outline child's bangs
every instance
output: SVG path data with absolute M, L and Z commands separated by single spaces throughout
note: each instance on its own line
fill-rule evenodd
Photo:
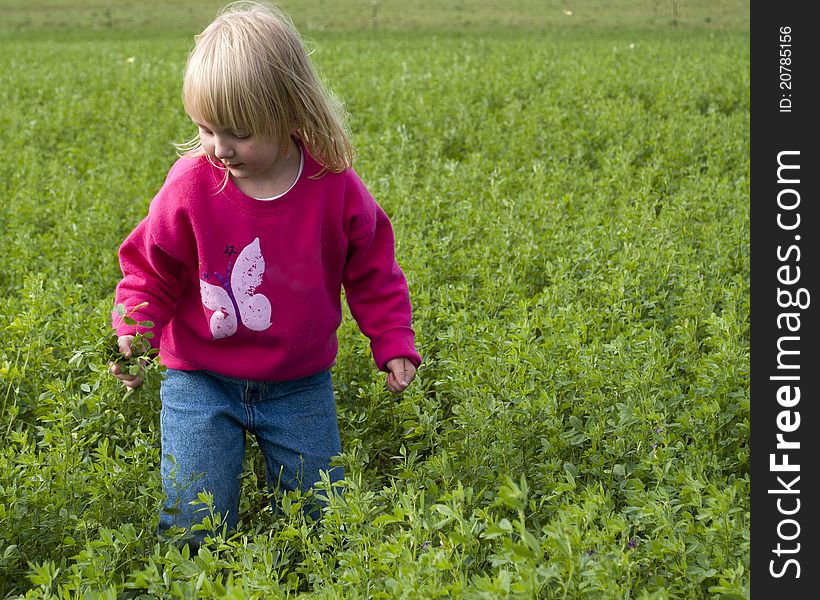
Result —
M 187 113 L 218 127 L 258 134 L 267 127 L 256 121 L 255 116 L 260 112 L 251 108 L 247 94 L 239 93 L 239 87 L 234 81 L 226 81 L 222 78 L 210 78 L 200 76 L 187 81 L 184 96 L 184 104 Z

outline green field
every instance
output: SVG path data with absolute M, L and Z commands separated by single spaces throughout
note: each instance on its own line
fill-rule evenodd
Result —
M 349 314 L 340 331 L 340 353 L 333 371 L 347 475 L 345 495 L 332 501 L 319 524 L 304 522 L 298 496 L 284 497 L 285 515 L 275 515 L 268 506 L 260 453 L 252 446 L 243 480 L 242 528 L 193 557 L 153 537 L 160 500 L 158 377 L 128 399 L 105 372 L 104 355 L 120 242 L 142 217 L 175 157 L 173 145 L 193 134 L 180 103 L 180 77 L 193 30 L 186 19 L 195 3 L 148 4 L 150 23 L 116 3 L 51 0 L 66 21 L 27 3 L 3 0 L 0 27 L 0 138 L 5 158 L 0 164 L 0 324 L 0 597 L 55 598 L 527 598 L 749 598 L 749 3 L 720 3 L 725 13 L 710 13 L 710 2 L 679 2 L 679 28 L 671 27 L 671 2 L 645 2 L 640 24 L 601 8 L 596 21 L 558 27 L 557 20 L 578 18 L 592 2 L 538 3 L 574 14 L 537 19 L 523 0 L 492 22 L 492 2 L 379 2 L 375 32 L 368 2 L 325 2 L 365 14 L 355 27 L 317 9 L 319 2 L 283 3 L 307 29 L 319 71 L 351 111 L 358 172 L 394 222 L 399 260 L 408 278 L 422 364 L 417 381 L 399 398 L 388 393 Z M 207 22 L 216 3 L 201 2 L 194 22 Z M 87 11 L 111 9 L 111 28 Z
M 501 28 L 529 29 L 562 28 L 605 28 L 654 29 L 672 28 L 749 29 L 750 0 L 609 0 L 605 2 L 598 0 L 410 0 L 282 0 L 278 4 L 290 14 L 300 29 L 346 31 L 381 29 L 394 31 L 421 30 L 491 30 Z M 28 0 L 0 0 L 0 29 L 15 29 L 19 30 L 80 28 L 90 30 L 138 31 L 148 29 L 200 30 L 224 3 L 216 0 L 145 0 L 141 2 L 126 0 L 52 0 L 34 3 Z

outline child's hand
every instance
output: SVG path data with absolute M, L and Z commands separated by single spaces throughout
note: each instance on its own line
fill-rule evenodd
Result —
M 414 380 L 416 372 L 416 368 L 412 362 L 406 358 L 402 357 L 389 360 L 386 366 L 389 372 L 386 384 L 388 389 L 394 393 L 401 393 Z
M 109 372 L 122 382 L 123 385 L 134 390 L 143 384 L 144 378 L 144 370 L 145 362 L 140 360 L 142 368 L 137 376 L 129 373 L 127 368 L 123 363 L 110 361 L 109 364 Z M 135 337 L 131 335 L 125 335 L 117 338 L 117 344 L 120 352 L 126 360 L 133 356 L 132 343 Z

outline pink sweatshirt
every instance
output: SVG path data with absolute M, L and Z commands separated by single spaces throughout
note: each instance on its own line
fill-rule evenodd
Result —
M 230 180 L 220 192 L 223 174 L 204 157 L 178 159 L 150 206 L 148 214 L 122 244 L 119 255 L 123 278 L 117 286 L 115 303 L 123 303 L 128 310 L 144 302 L 149 303 L 130 317 L 154 322 L 152 345 L 159 344 L 161 361 L 168 367 L 185 370 L 208 370 L 230 376 L 255 380 L 282 381 L 311 375 L 333 366 L 338 348 L 336 332 L 342 320 L 341 289 L 360 330 L 368 337 L 375 362 L 382 371 L 391 358 L 408 357 L 417 367 L 422 360 L 415 348 L 409 296 L 404 274 L 394 259 L 394 240 L 391 224 L 353 169 L 312 178 L 321 168 L 303 148 L 304 164 L 300 177 L 291 190 L 277 200 L 261 201 L 246 196 Z M 137 327 L 125 325 L 114 312 L 114 325 L 118 335 L 134 334 Z

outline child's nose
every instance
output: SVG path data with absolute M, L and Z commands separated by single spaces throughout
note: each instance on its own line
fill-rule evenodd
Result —
M 229 158 L 233 156 L 234 152 L 231 146 L 223 141 L 217 140 L 215 143 L 215 155 L 218 159 L 222 159 Z

